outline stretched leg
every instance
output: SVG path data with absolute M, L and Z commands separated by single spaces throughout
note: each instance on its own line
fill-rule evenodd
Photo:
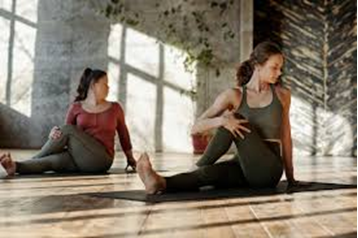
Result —
M 50 171 L 60 172 L 64 173 L 69 172 L 77 172 L 78 170 L 70 154 L 66 151 L 59 153 L 50 155 L 39 158 L 26 160 L 21 162 L 16 162 L 16 171 L 20 174 L 38 174 Z
M 166 192 L 185 191 L 191 190 L 195 191 L 204 186 L 213 186 L 217 188 L 242 187 L 248 185 L 243 175 L 243 172 L 238 161 L 235 156 L 233 159 L 211 165 L 203 166 L 191 172 L 178 174 L 170 177 L 165 177 L 166 181 Z
M 236 158 L 232 159 L 232 160 L 202 167 L 192 172 L 179 174 L 169 177 L 162 177 L 154 171 L 150 163 L 148 155 L 144 154 L 139 160 L 137 166 L 137 170 L 140 177 L 145 186 L 147 193 L 152 194 L 161 191 L 172 192 L 179 191 L 198 190 L 201 186 L 212 185 L 216 187 L 227 187 L 244 186 L 246 182 L 239 164 Z
M 258 132 L 249 124 L 246 125 L 251 131 L 251 133 L 245 133 L 245 139 L 235 138 L 229 131 L 222 127 L 220 133 L 226 141 L 234 141 L 239 152 L 232 161 L 225 162 L 204 166 L 192 172 L 180 174 L 165 178 L 159 175 L 152 169 L 148 156 L 143 156 L 138 162 L 138 174 L 145 185 L 147 193 L 154 193 L 160 191 L 165 191 L 196 190 L 202 186 L 211 185 L 218 187 L 229 187 L 247 185 L 254 187 L 272 187 L 277 185 L 282 175 L 283 170 L 282 161 L 276 149 L 269 146 L 266 142 L 262 140 Z M 210 160 L 211 162 L 216 161 L 224 150 L 217 150 L 221 152 L 215 154 Z

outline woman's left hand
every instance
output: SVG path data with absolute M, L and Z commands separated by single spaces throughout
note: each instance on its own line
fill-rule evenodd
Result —
M 136 160 L 132 157 L 133 158 L 127 158 L 127 165 L 125 169 L 126 172 L 130 172 L 129 168 L 131 168 L 134 173 L 136 170 L 136 164 L 137 164 Z

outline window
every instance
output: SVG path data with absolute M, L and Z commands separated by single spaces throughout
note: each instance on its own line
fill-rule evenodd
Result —
M 21 113 L 29 117 L 31 116 L 31 100 L 32 86 L 34 74 L 34 69 L 35 47 L 37 28 L 37 6 L 38 0 L 0 0 L 0 50 L 1 54 L 0 61 L 0 103 L 4 104 Z

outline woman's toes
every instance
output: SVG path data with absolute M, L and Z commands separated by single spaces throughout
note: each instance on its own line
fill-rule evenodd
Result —
M 1 163 L 1 164 L 4 168 L 8 174 L 8 176 L 14 176 L 16 171 L 16 163 L 14 162 L 9 154 L 6 155 L 6 156 L 2 158 Z
M 1 155 L 0 158 L 0 162 L 8 155 L 5 153 Z

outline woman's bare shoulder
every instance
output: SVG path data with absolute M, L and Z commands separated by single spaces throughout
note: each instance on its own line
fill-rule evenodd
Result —
M 230 110 L 234 108 L 236 108 L 240 105 L 242 96 L 242 87 L 235 86 L 237 87 L 230 88 L 225 91 L 226 94 L 229 102 L 230 102 L 231 108 L 230 106 Z
M 276 85 L 275 88 L 276 92 L 280 95 L 278 96 L 281 96 L 285 98 L 290 97 L 291 95 L 291 90 L 288 88 L 281 85 Z
M 233 87 L 226 90 L 227 95 L 231 96 L 232 97 L 236 97 L 241 95 L 242 93 L 242 87 L 236 86 L 237 87 Z
M 233 97 L 237 96 L 238 93 L 241 94 L 241 91 L 237 88 L 229 88 L 227 89 L 226 89 L 219 94 L 218 97 L 227 99 L 228 100 L 232 99 Z
M 289 107 L 291 99 L 291 90 L 288 88 L 281 85 L 277 85 L 275 86 L 275 90 L 277 94 L 277 95 L 281 102 L 284 107 L 288 106 Z

